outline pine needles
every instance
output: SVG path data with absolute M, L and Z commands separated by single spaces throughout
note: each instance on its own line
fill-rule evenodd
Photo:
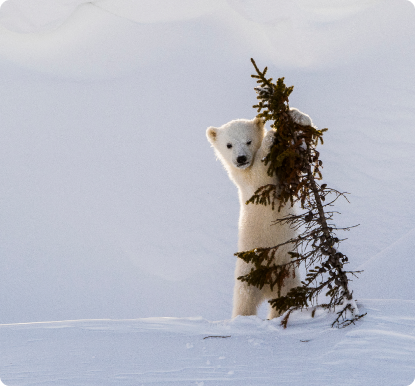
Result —
M 289 316 L 293 311 L 314 306 L 337 312 L 337 317 L 331 326 L 343 327 L 353 324 L 365 315 L 359 315 L 352 291 L 349 288 L 350 277 L 356 277 L 357 271 L 347 271 L 344 267 L 348 262 L 348 257 L 337 250 L 341 241 L 336 235 L 336 231 L 349 231 L 351 227 L 339 228 L 332 222 L 335 212 L 331 208 L 338 197 L 346 198 L 346 194 L 318 183 L 322 178 L 321 169 L 323 164 L 316 148 L 319 143 L 323 144 L 323 134 L 327 129 L 319 130 L 312 126 L 302 126 L 294 122 L 289 112 L 288 98 L 293 90 L 293 86 L 287 88 L 282 77 L 274 84 L 271 78 L 266 78 L 267 67 L 261 72 L 252 58 L 251 59 L 257 73 L 251 76 L 260 84 L 255 89 L 259 101 L 257 105 L 258 117 L 271 122 L 271 128 L 274 132 L 273 144 L 263 161 L 267 167 L 268 175 L 277 177 L 278 185 L 260 186 L 246 204 L 270 205 L 272 210 L 278 206 L 278 211 L 289 202 L 291 206 L 298 202 L 303 213 L 288 215 L 274 222 L 290 226 L 298 231 L 298 236 L 271 248 L 260 248 L 234 254 L 246 262 L 254 265 L 250 273 L 237 279 L 260 288 L 269 284 L 271 288 L 278 287 L 278 298 L 270 300 L 271 306 L 284 315 L 282 325 L 287 326 Z M 280 296 L 280 292 L 286 278 L 293 274 L 300 264 L 305 264 L 307 274 L 300 286 L 293 288 L 284 296 Z M 289 263 L 279 265 L 274 264 L 274 257 L 280 247 L 287 244 L 293 245 Z M 328 301 L 318 305 L 319 294 L 325 294 Z

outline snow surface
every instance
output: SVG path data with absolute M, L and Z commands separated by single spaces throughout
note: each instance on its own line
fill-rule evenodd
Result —
M 338 375 L 345 384 L 408 385 L 415 378 L 414 351 L 414 251 L 415 208 L 412 195 L 415 134 L 415 7 L 408 0 L 300 0 L 289 2 L 271 0 L 187 1 L 156 1 L 8 0 L 0 7 L 0 70 L 2 74 L 0 102 L 0 325 L 0 378 L 6 385 L 99 384 L 175 383 L 180 384 L 275 384 L 276 376 L 287 384 L 339 384 Z M 256 114 L 251 106 L 256 103 L 251 56 L 275 78 L 285 76 L 287 85 L 296 86 L 289 103 L 310 115 L 317 127 L 328 127 L 322 152 L 324 181 L 333 188 L 350 192 L 350 203 L 339 203 L 338 225 L 361 225 L 347 234 L 341 250 L 349 256 L 351 269 L 364 269 L 360 279 L 353 282 L 354 295 L 368 314 L 360 324 L 340 331 L 330 329 L 330 316 L 321 315 L 314 321 L 306 318 L 284 331 L 274 322 L 247 317 L 230 322 L 238 213 L 237 193 L 205 139 L 205 129 L 238 118 L 251 118 Z M 228 328 L 231 338 L 202 339 L 204 334 L 225 334 Z M 85 322 L 32 323 L 81 319 Z M 180 319 L 147 319 L 173 316 Z M 204 357 L 204 346 L 212 356 Z
M 130 320 L 67 321 L 4 325 L 0 325 L 0 346 L 8 349 L 0 354 L 0 370 L 3 382 L 8 386 L 19 385 L 138 385 L 145 384 L 168 385 L 286 385 L 294 386 L 311 385 L 409 385 L 414 378 L 415 360 L 415 301 L 390 301 L 368 300 L 359 305 L 368 314 L 364 323 L 340 330 L 328 327 L 325 314 L 319 313 L 312 319 L 309 313 L 298 315 L 293 319 L 290 327 L 284 330 L 278 320 L 266 321 L 254 316 L 214 322 L 201 318 L 149 318 Z

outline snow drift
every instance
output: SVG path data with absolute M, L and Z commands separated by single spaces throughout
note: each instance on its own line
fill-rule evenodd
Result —
M 0 323 L 89 318 L 122 318 L 200 315 L 209 319 L 224 319 L 230 314 L 237 232 L 238 203 L 235 190 L 212 153 L 204 135 L 206 127 L 220 125 L 234 118 L 253 118 L 255 98 L 249 58 L 254 57 L 260 66 L 268 65 L 273 76 L 286 76 L 286 83 L 296 85 L 290 104 L 309 114 L 319 127 L 329 127 L 322 153 L 325 180 L 330 186 L 350 192 L 351 204 L 339 203 L 338 225 L 360 224 L 344 245 L 353 269 L 365 264 L 365 272 L 356 290 L 355 297 L 410 299 L 413 292 L 410 239 L 401 237 L 414 229 L 413 181 L 412 176 L 415 107 L 414 72 L 415 7 L 407 1 L 305 1 L 287 2 L 219 1 L 180 2 L 172 11 L 166 2 L 94 1 L 41 1 L 7 0 L 0 9 L 0 66 L 3 76 L 1 100 L 0 183 Z M 377 283 L 377 272 L 388 266 L 393 279 L 388 286 Z M 391 247 L 399 240 L 400 248 Z

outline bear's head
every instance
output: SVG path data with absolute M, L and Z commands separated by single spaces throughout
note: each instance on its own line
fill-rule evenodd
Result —
M 206 134 L 209 141 L 212 145 L 217 155 L 221 160 L 225 167 L 234 167 L 241 170 L 245 169 L 251 166 L 257 151 L 260 147 L 266 131 L 263 120 L 256 118 L 252 120 L 240 119 L 234 120 L 218 128 L 212 127 L 208 127 Z

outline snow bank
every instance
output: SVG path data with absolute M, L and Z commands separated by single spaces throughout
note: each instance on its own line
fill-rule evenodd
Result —
M 356 281 L 354 287 L 360 298 L 385 299 L 401 299 L 414 300 L 414 271 L 413 269 L 415 257 L 415 229 L 413 229 L 391 245 L 386 248 L 359 267 L 359 270 L 364 270 L 360 280 Z
M 253 10 L 251 1 L 199 2 L 197 7 L 187 9 L 185 1 L 172 12 L 163 2 L 152 2 L 154 8 L 139 8 L 140 2 L 40 2 L 33 12 L 26 1 L 8 0 L 0 9 L 2 16 L 16 14 L 13 24 L 18 30 L 20 17 L 35 18 L 23 26 L 41 33 L 19 33 L 0 27 L 0 68 L 4 76 L 0 98 L 1 135 L 0 148 L 0 323 L 86 318 L 122 318 L 200 315 L 211 320 L 228 318 L 231 308 L 238 211 L 236 191 L 210 149 L 204 134 L 206 127 L 220 125 L 233 119 L 254 117 L 255 96 L 249 58 L 254 56 L 259 66 L 269 65 L 272 77 L 285 76 L 287 84 L 295 84 L 290 104 L 309 114 L 318 127 L 329 127 L 322 151 L 324 181 L 334 188 L 351 192 L 351 205 L 339 202 L 339 225 L 362 225 L 349 233 L 343 252 L 348 254 L 354 270 L 414 228 L 415 209 L 411 199 L 414 132 L 415 9 L 407 0 L 347 2 L 299 1 L 294 3 L 261 1 L 267 11 Z M 405 297 L 415 290 L 412 269 L 398 265 L 393 274 L 408 285 Z M 361 294 L 374 294 L 381 284 L 361 278 Z M 408 254 L 409 239 L 404 239 L 401 251 Z M 364 274 L 376 278 L 369 265 Z
M 0 23 L 12 31 L 22 33 L 41 32 L 55 29 L 65 22 L 80 4 L 89 3 L 85 0 L 67 0 L 63 1 L 49 0 L 39 0 L 35 1 L 25 0 L 7 0 L 1 5 L 0 12 Z
M 172 2 L 168 0 L 156 0 L 151 2 L 130 0 L 97 0 L 94 4 L 116 15 L 136 22 L 143 23 L 172 22 L 196 18 L 216 11 L 221 8 L 226 4 L 226 0 L 179 0 Z
M 280 66 L 311 67 L 324 67 L 358 61 L 360 57 L 382 51 L 386 45 L 394 44 L 395 40 L 404 38 L 410 31 L 406 23 L 402 23 L 402 17 L 415 17 L 415 8 L 406 0 L 385 1 L 381 0 L 347 1 L 334 2 L 315 0 L 300 0 L 289 2 L 264 0 L 260 1 L 246 0 L 199 0 L 195 1 L 183 0 L 172 3 L 166 0 L 149 2 L 128 0 L 97 0 L 90 2 L 83 0 L 40 0 L 35 2 L 28 0 L 8 0 L 0 7 L 0 24 L 12 31 L 23 33 L 52 31 L 69 19 L 75 19 L 74 12 L 81 4 L 92 4 L 122 18 L 139 23 L 171 23 L 199 18 L 203 16 L 216 15 L 257 45 L 260 44 L 275 65 Z M 404 7 L 407 15 L 402 14 Z
M 195 18 L 205 14 L 213 12 L 222 6 L 225 2 L 224 0 L 181 0 L 173 2 L 166 0 L 156 0 L 151 2 L 128 0 L 97 0 L 93 1 L 81 0 L 38 0 L 34 2 L 30 0 L 8 0 L 2 4 L 0 11 L 0 23 L 10 30 L 20 33 L 37 33 L 47 31 L 51 31 L 61 26 L 64 22 L 68 20 L 78 6 L 82 4 L 91 3 L 115 15 L 141 23 L 171 22 Z

